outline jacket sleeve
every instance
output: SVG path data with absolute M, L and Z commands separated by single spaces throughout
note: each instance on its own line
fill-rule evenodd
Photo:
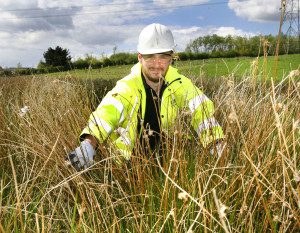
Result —
M 206 147 L 211 143 L 220 139 L 224 138 L 223 130 L 220 125 L 217 121 L 214 116 L 214 105 L 212 101 L 200 90 L 189 80 L 186 86 L 188 91 L 187 98 L 187 104 L 192 116 L 192 125 L 194 129 L 197 133 L 203 146 Z
M 117 84 L 115 88 L 114 88 L 109 92 L 107 94 L 103 99 L 95 111 L 91 113 L 87 126 L 85 127 L 80 136 L 81 141 L 84 137 L 84 135 L 89 134 L 94 136 L 101 143 L 106 140 L 109 135 L 123 122 L 126 116 L 126 110 L 127 102 L 125 97 L 124 99 L 122 93 L 126 92 L 127 87 L 123 84 Z

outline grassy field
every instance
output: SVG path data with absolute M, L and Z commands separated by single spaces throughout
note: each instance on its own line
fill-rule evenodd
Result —
M 201 76 L 210 77 L 216 77 L 232 75 L 233 74 L 238 77 L 241 77 L 250 72 L 251 68 L 256 61 L 256 58 L 243 57 L 241 58 L 214 59 L 210 59 L 199 61 L 200 60 L 188 62 L 186 61 L 178 63 L 178 68 L 181 72 L 194 75 L 197 77 Z M 279 56 L 278 67 L 278 77 L 281 78 L 289 73 L 290 70 L 294 70 L 299 68 L 300 62 L 300 53 L 295 55 L 287 55 Z M 263 65 L 268 75 L 271 76 L 273 75 L 274 61 L 274 57 L 268 57 L 265 66 L 264 63 L 264 57 L 259 57 L 257 62 L 258 66 L 258 70 L 263 71 Z
M 266 83 L 260 81 L 261 76 L 268 67 L 261 67 L 262 60 L 249 70 L 251 59 L 241 59 L 242 63 L 234 69 L 235 59 L 226 60 L 229 71 L 223 67 L 224 74 L 214 72 L 216 66 L 221 67 L 224 62 L 204 61 L 203 72 L 199 71 L 203 61 L 195 61 L 196 65 L 191 65 L 187 62 L 178 63 L 179 69 L 194 77 L 196 82 L 208 92 L 216 107 L 216 116 L 223 128 L 226 136 L 227 147 L 221 158 L 213 156 L 198 143 L 198 139 L 194 137 L 187 139 L 184 135 L 190 132 L 184 123 L 185 113 L 180 116 L 174 128 L 177 133 L 163 140 L 163 155 L 162 163 L 136 151 L 129 164 L 118 167 L 111 161 L 115 153 L 110 145 L 98 149 L 95 164 L 87 170 L 77 173 L 65 163 L 64 159 L 68 152 L 78 146 L 78 136 L 85 125 L 89 115 L 98 102 L 96 90 L 82 84 L 75 76 L 95 78 L 93 77 L 120 78 L 129 71 L 129 66 L 116 69 L 107 68 L 85 72 L 51 74 L 50 77 L 22 77 L 0 78 L 0 175 L 0 232 L 190 232 L 300 232 L 300 125 L 300 81 L 299 70 L 293 70 L 299 66 L 299 55 L 290 57 L 280 57 L 281 74 L 280 78 L 284 82 Z M 102 80 L 102 89 L 113 84 Z M 239 79 L 232 75 L 233 71 L 240 74 Z
M 241 58 L 211 59 L 200 60 L 190 61 L 178 61 L 174 63 L 174 66 L 178 68 L 180 72 L 188 76 L 197 78 L 202 77 L 218 77 L 231 75 L 233 74 L 238 77 L 241 77 L 250 72 L 254 62 L 256 65 L 256 58 L 240 57 Z M 87 78 L 119 79 L 127 75 L 130 71 L 131 65 L 125 65 L 121 66 L 104 67 L 100 69 L 80 70 L 73 70 L 68 72 L 64 72 L 48 74 L 48 76 L 52 77 L 56 77 L 60 76 L 63 77 L 68 74 L 72 76 Z M 298 69 L 300 64 L 300 54 L 296 54 L 294 55 L 287 55 L 279 56 L 278 67 L 278 78 L 281 78 L 286 75 L 292 70 Z M 266 72 L 269 76 L 273 76 L 274 57 L 268 57 L 265 66 L 264 63 L 264 58 L 260 57 L 257 61 L 258 69 L 263 73 L 263 64 Z

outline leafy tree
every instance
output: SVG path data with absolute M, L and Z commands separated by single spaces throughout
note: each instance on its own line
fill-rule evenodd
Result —
M 58 46 L 54 49 L 50 47 L 48 49 L 43 55 L 45 60 L 45 64 L 48 66 L 52 66 L 55 67 L 60 66 L 65 68 L 69 68 L 70 60 L 71 62 L 71 57 L 68 49 L 64 49 L 59 46 Z
M 246 56 L 254 56 L 263 55 L 263 48 L 262 39 L 268 42 L 267 53 L 271 55 L 275 54 L 276 45 L 277 41 L 277 37 L 270 35 L 262 35 L 250 37 L 240 36 L 230 36 L 222 37 L 215 34 L 213 35 L 207 35 L 203 37 L 199 37 L 194 40 L 189 42 L 185 50 L 186 54 L 181 54 L 182 59 L 198 59 L 198 55 L 202 52 L 201 58 L 205 54 L 211 57 L 223 57 Z M 281 37 L 279 54 L 292 53 L 300 53 L 300 42 L 298 37 L 290 37 L 282 34 Z
M 73 62 L 73 66 L 76 68 L 80 69 L 87 68 L 98 68 L 102 67 L 103 63 L 95 57 L 93 55 L 87 54 L 86 54 L 85 58 L 80 58 Z
M 137 56 L 137 54 L 125 53 L 117 53 L 112 55 L 111 55 L 109 59 L 111 60 L 112 64 L 117 65 L 129 64 L 133 64 L 137 62 L 138 61 Z

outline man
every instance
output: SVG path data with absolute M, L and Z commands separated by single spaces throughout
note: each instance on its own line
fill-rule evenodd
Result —
M 138 51 L 138 63 L 132 67 L 130 74 L 117 82 L 116 86 L 105 96 L 98 107 L 91 115 L 87 126 L 80 135 L 81 145 L 68 155 L 72 165 L 78 170 L 87 168 L 93 163 L 96 146 L 108 140 L 114 146 L 116 153 L 116 161 L 129 160 L 138 139 L 144 147 L 150 147 L 149 151 L 155 150 L 161 139 L 162 133 L 170 134 L 177 119 L 182 111 L 189 111 L 191 118 L 191 123 L 193 128 L 197 133 L 204 147 L 216 148 L 220 157 L 222 147 L 220 142 L 223 137 L 223 132 L 221 127 L 213 116 L 214 112 L 213 103 L 186 77 L 178 73 L 176 69 L 171 66 L 174 49 L 175 45 L 173 36 L 171 32 L 166 26 L 159 24 L 152 24 L 145 27 L 141 32 L 139 36 Z

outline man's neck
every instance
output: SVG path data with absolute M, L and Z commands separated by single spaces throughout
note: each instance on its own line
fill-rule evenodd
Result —
M 151 87 L 149 88 L 153 89 L 158 95 L 160 91 L 163 84 L 163 77 L 162 77 L 157 81 L 159 82 L 154 82 L 148 79 L 147 76 L 144 75 L 144 76 L 146 83 Z
M 145 80 L 148 85 L 158 94 L 162 86 L 163 81 L 161 79 L 157 82 L 153 82 L 146 78 L 148 77 L 145 77 L 145 79 Z

